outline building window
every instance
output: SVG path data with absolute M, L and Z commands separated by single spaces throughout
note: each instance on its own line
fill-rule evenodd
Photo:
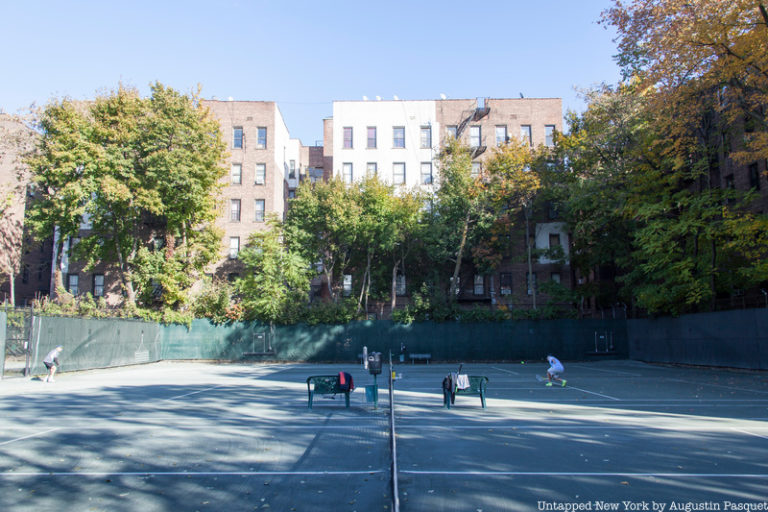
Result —
M 545 145 L 551 148 L 554 144 L 554 134 L 555 126 L 553 125 L 545 125 Z
M 406 280 L 405 275 L 399 273 L 396 277 L 396 296 L 406 296 Z
M 352 183 L 353 179 L 353 164 L 351 163 L 343 163 L 343 179 L 345 183 L 350 184 Z
M 242 127 L 233 127 L 233 149 L 242 149 L 244 145 L 244 135 Z
M 233 184 L 240 185 L 242 182 L 242 164 L 232 164 L 231 171 L 231 183 Z
M 455 125 L 451 125 L 447 126 L 447 131 L 448 137 L 453 137 L 451 138 L 457 139 L 458 137 L 458 127 Z
M 527 290 L 527 295 L 532 295 L 537 288 L 537 275 L 536 271 L 531 274 L 526 272 Z
M 511 295 L 512 291 L 512 273 L 500 273 L 500 295 Z
M 366 168 L 366 172 L 368 177 L 376 177 L 377 175 L 377 163 L 375 162 L 368 162 Z
M 561 243 L 560 234 L 558 233 L 550 233 L 549 236 L 549 246 L 550 248 L 561 247 Z
M 758 169 L 758 163 L 754 163 L 748 166 L 749 171 L 750 187 L 760 191 L 760 177 Z
M 393 148 L 405 148 L 405 127 L 400 126 L 398 127 L 393 127 Z
M 550 274 L 550 278 L 552 282 L 559 284 L 561 283 L 561 274 L 558 272 L 553 272 Z
M 405 163 L 393 163 L 393 183 L 396 185 L 401 185 L 405 184 L 406 174 Z
M 507 142 L 507 125 L 500 125 L 495 127 L 495 141 L 497 146 L 501 146 Z
M 240 243 L 240 237 L 230 237 L 229 258 L 232 259 L 237 259 L 239 253 Z
M 473 149 L 481 146 L 481 126 L 470 126 L 470 145 Z
M 344 274 L 343 278 L 343 282 L 342 289 L 343 296 L 347 297 L 351 296 L 352 292 L 352 274 Z
M 482 169 L 482 164 L 479 162 L 472 162 L 471 173 L 471 177 L 473 178 L 477 178 L 481 175 Z
M 429 185 L 433 183 L 432 170 L 432 162 L 421 162 L 421 183 L 425 185 Z
M 267 127 L 257 127 L 257 149 L 266 149 L 267 145 Z
M 431 126 L 422 126 L 420 133 L 421 149 L 429 149 L 432 147 L 431 130 Z
M 234 222 L 240 222 L 241 203 L 241 199 L 230 199 L 230 220 Z
M 533 146 L 532 139 L 532 132 L 531 125 L 521 125 L 521 141 L 529 146 Z
M 256 222 L 264 222 L 265 216 L 265 199 L 254 199 L 254 209 L 255 213 L 254 220 Z
M 104 297 L 104 274 L 93 274 L 93 297 Z
M 353 127 L 343 127 L 343 149 L 349 149 L 353 148 Z
M 79 295 L 79 276 L 76 274 L 68 274 L 67 279 L 67 288 L 68 292 L 74 296 Z
M 296 177 L 296 161 L 294 160 L 290 160 L 289 163 L 289 179 L 295 179 Z
M 266 164 L 262 163 L 257 163 L 255 169 L 255 185 L 264 185 L 266 180 Z
M 474 295 L 480 296 L 484 295 L 484 276 L 480 275 L 474 275 L 474 282 L 473 291 Z
M 295 199 L 296 195 L 296 190 L 294 189 L 290 189 L 288 192 L 288 198 L 291 199 Z
M 377 129 L 374 125 L 373 127 L 367 127 L 367 148 L 371 149 L 375 149 L 377 146 Z

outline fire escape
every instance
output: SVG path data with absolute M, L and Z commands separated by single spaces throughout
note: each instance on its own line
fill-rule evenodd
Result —
M 485 98 L 477 98 L 476 104 L 476 108 L 463 111 L 461 117 L 462 121 L 458 124 L 456 137 L 459 138 L 470 122 L 477 122 L 489 115 L 490 107 L 486 106 Z M 485 152 L 487 148 L 484 144 L 481 137 L 477 144 L 473 144 L 473 141 L 470 141 L 472 156 L 473 159 Z

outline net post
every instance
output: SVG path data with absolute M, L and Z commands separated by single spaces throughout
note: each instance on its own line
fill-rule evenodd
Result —
M 391 473 L 390 477 L 391 481 L 392 505 L 393 512 L 399 512 L 399 494 L 397 472 L 397 456 L 396 443 L 393 394 L 394 384 L 394 371 L 392 361 L 392 353 L 390 349 L 389 354 L 389 377 L 388 381 L 390 413 L 390 435 L 391 461 Z

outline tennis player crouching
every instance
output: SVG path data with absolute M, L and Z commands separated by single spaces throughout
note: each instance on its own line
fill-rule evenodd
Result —
M 46 382 L 54 382 L 54 375 L 57 369 L 60 365 L 58 357 L 63 350 L 63 346 L 58 346 L 48 353 L 43 360 L 43 362 L 49 373 L 44 380 Z
M 547 355 L 547 360 L 551 366 L 547 371 L 547 375 L 548 381 L 545 385 L 552 387 L 552 380 L 558 381 L 562 383 L 562 387 L 566 387 L 566 380 L 561 378 L 560 375 L 564 372 L 564 368 L 561 362 L 555 357 L 551 355 Z

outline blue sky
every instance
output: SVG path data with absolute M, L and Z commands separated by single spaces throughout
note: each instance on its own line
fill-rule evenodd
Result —
M 611 0 L 487 0 L 480 2 L 444 0 L 337 1 L 261 0 L 178 1 L 0 0 L 0 109 L 11 114 L 33 103 L 43 105 L 53 97 L 90 98 L 123 82 L 147 94 L 150 82 L 157 81 L 186 92 L 201 84 L 204 98 L 277 101 L 292 136 L 309 145 L 322 139 L 322 119 L 332 114 L 332 101 L 368 98 L 437 99 L 442 92 L 450 98 L 503 97 L 562 97 L 565 110 L 583 111 L 584 105 L 573 88 L 586 88 L 602 82 L 617 83 L 620 74 L 611 56 L 616 53 L 614 33 L 597 24 L 601 12 L 610 6 Z

